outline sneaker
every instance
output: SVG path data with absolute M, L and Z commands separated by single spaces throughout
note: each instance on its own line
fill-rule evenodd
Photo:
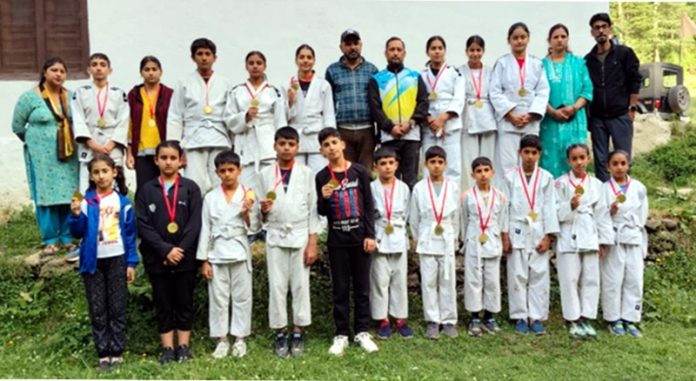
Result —
M 519 334 L 525 335 L 529 332 L 529 328 L 530 328 L 526 319 L 518 319 L 515 325 L 514 331 Z
M 411 338 L 413 337 L 413 333 L 412 329 L 408 326 L 408 323 L 406 319 L 400 319 L 396 321 L 396 328 L 402 338 L 407 338 L 405 339 Z
M 392 331 L 390 323 L 388 319 L 383 319 L 379 324 L 377 331 L 377 337 L 384 340 L 389 338 L 392 334 Z
M 284 332 L 280 332 L 276 334 L 274 352 L 278 357 L 285 358 L 289 356 L 289 346 L 286 334 Z
M 192 351 L 188 345 L 179 345 L 176 349 L 175 355 L 178 362 L 182 362 L 187 361 L 193 359 Z
M 234 342 L 232 350 L 232 355 L 237 358 L 241 358 L 247 355 L 247 345 L 245 340 L 243 339 L 238 339 Z
M 80 252 L 79 248 L 76 247 L 69 250 L 64 259 L 67 263 L 75 263 L 79 261 L 80 257 Z
M 586 338 L 593 339 L 597 338 L 597 333 L 593 326 L 591 324 L 589 320 L 585 320 L 581 323 L 583 324 L 584 331 L 585 329 Z
M 347 336 L 343 335 L 338 335 L 334 337 L 332 345 L 329 349 L 329 353 L 336 356 L 342 356 L 345 350 L 349 344 Z
M 174 349 L 170 347 L 167 347 L 162 349 L 162 354 L 159 359 L 159 364 L 164 365 L 170 362 L 172 362 L 176 360 L 176 355 Z
M 109 372 L 111 369 L 111 363 L 109 359 L 110 358 L 103 358 L 99 360 L 96 370 L 99 373 Z
M 117 356 L 119 357 L 111 357 L 110 362 L 110 370 L 117 370 L 124 364 L 124 360 L 123 357 Z
M 451 338 L 455 338 L 459 336 L 458 330 L 455 324 L 448 323 L 443 325 L 443 332 L 447 337 Z
M 426 336 L 427 338 L 435 340 L 439 338 L 439 323 L 429 322 L 426 327 Z
M 354 339 L 362 348 L 364 350 L 368 353 L 379 351 L 377 346 L 372 339 L 371 335 L 365 331 L 357 334 Z
M 618 320 L 613 322 L 609 322 L 608 329 L 610 333 L 616 336 L 623 336 L 625 333 L 625 329 L 622 320 Z
M 468 328 L 468 332 L 469 336 L 474 337 L 480 337 L 482 333 L 481 324 L 481 320 L 477 318 L 473 318 L 469 324 Z
M 230 347 L 229 343 L 226 341 L 221 341 L 217 344 L 216 348 L 212 354 L 212 357 L 216 359 L 220 359 L 225 357 L 228 356 Z
M 535 334 L 536 336 L 540 336 L 546 334 L 546 330 L 544 325 L 542 321 L 538 320 L 534 320 L 531 325 L 530 328 L 531 332 Z
M 584 327 L 581 323 L 577 322 L 571 322 L 569 325 L 569 332 L 570 336 L 576 339 L 584 339 L 586 336 L 586 332 Z
M 641 337 L 642 333 L 635 323 L 627 322 L 625 322 L 625 328 L 629 335 L 633 336 L 634 337 Z
M 302 332 L 294 332 L 292 335 L 290 345 L 290 351 L 293 357 L 299 357 L 303 355 L 304 351 L 304 343 L 303 336 Z
M 492 335 L 494 335 L 502 330 L 500 328 L 499 326 L 494 318 L 490 319 L 484 320 L 482 326 L 481 325 L 482 330 L 487 332 Z

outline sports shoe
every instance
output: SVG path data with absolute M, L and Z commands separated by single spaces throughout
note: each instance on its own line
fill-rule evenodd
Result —
M 626 332 L 622 321 L 621 320 L 617 320 L 613 322 L 609 322 L 608 329 L 610 333 L 616 336 L 623 336 Z
M 459 336 L 458 330 L 455 324 L 448 323 L 443 325 L 443 332 L 446 336 L 451 338 L 455 338 Z
M 477 318 L 473 318 L 469 324 L 468 328 L 468 332 L 469 336 L 474 337 L 480 337 L 482 333 L 481 322 L 481 320 Z
M 515 325 L 514 331 L 519 334 L 525 335 L 528 333 L 530 328 L 526 319 L 518 319 Z
M 569 327 L 569 332 L 570 336 L 576 339 L 584 339 L 586 336 L 586 332 L 584 327 L 581 323 L 577 322 L 570 322 Z
M 178 362 L 184 362 L 193 359 L 193 355 L 191 350 L 189 346 L 187 345 L 179 345 L 176 349 L 175 355 Z
M 362 348 L 364 350 L 368 353 L 379 351 L 377 346 L 372 339 L 371 335 L 368 332 L 364 331 L 359 333 L 355 336 L 354 341 L 358 343 Z
M 228 342 L 226 341 L 219 341 L 213 353 L 212 352 L 212 357 L 216 359 L 220 359 L 225 357 L 229 355 L 230 346 Z
M 439 323 L 429 322 L 426 327 L 426 336 L 427 338 L 435 340 L 439 338 Z
M 163 348 L 162 353 L 159 359 L 159 364 L 164 365 L 170 362 L 172 362 L 176 360 L 176 355 L 174 349 L 170 347 L 165 347 L 167 348 Z
M 591 339 L 595 339 L 597 337 L 597 333 L 593 326 L 591 324 L 589 320 L 583 320 L 582 324 L 585 331 L 586 337 L 587 338 Z
M 634 337 L 641 337 L 642 333 L 635 323 L 627 322 L 625 322 L 625 327 L 628 334 Z
M 499 326 L 494 318 L 490 319 L 484 320 L 482 325 L 481 327 L 483 331 L 487 332 L 492 335 L 494 335 L 502 330 L 500 328 Z
M 96 370 L 99 373 L 103 373 L 111 371 L 111 366 L 110 359 L 108 358 L 103 358 L 99 360 Z
M 386 340 L 387 339 L 392 335 L 392 331 L 390 323 L 388 319 L 383 319 L 379 324 L 377 331 L 377 337 L 380 339 Z
M 247 345 L 245 340 L 243 339 L 237 339 L 234 343 L 232 349 L 232 355 L 235 357 L 240 358 L 244 357 L 247 353 Z
M 274 352 L 278 357 L 285 358 L 289 356 L 289 346 L 286 334 L 283 332 L 279 332 L 276 334 Z
M 396 321 L 396 328 L 402 338 L 408 339 L 413 337 L 413 333 L 412 329 L 408 326 L 408 323 L 406 319 L 400 319 Z
M 546 334 L 546 330 L 544 325 L 542 321 L 538 320 L 534 320 L 530 326 L 530 328 L 531 332 L 535 334 L 536 336 L 540 336 Z
M 112 357 L 110 358 L 109 371 L 118 371 L 124 363 L 124 359 L 120 356 L 115 356 L 117 357 Z
M 299 357 L 303 355 L 304 351 L 304 343 L 303 336 L 302 332 L 293 332 L 290 343 L 290 352 L 293 357 Z
M 67 263 L 75 263 L 79 261 L 80 257 L 80 251 L 78 247 L 75 247 L 68 251 L 64 259 Z
M 342 356 L 345 350 L 349 344 L 347 336 L 343 335 L 338 335 L 334 337 L 332 345 L 329 349 L 329 353 L 336 356 Z

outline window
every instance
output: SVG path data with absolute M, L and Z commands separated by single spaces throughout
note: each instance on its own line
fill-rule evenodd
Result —
M 70 79 L 86 78 L 85 68 L 89 54 L 89 47 L 87 17 L 87 0 L 0 0 L 0 80 L 19 80 L 36 79 L 45 59 L 52 56 L 59 56 L 67 63 Z

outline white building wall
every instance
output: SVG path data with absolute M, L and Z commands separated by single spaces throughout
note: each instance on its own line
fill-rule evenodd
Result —
M 218 60 L 214 70 L 239 82 L 245 80 L 244 57 L 249 50 L 261 50 L 269 60 L 267 72 L 271 85 L 287 81 L 294 72 L 294 50 L 302 43 L 309 43 L 317 53 L 316 71 L 322 75 L 326 67 L 340 57 L 339 38 L 342 31 L 349 27 L 360 31 L 363 42 L 363 55 L 379 67 L 384 67 L 384 42 L 392 35 L 403 37 L 407 48 L 406 66 L 422 68 L 426 60 L 425 41 L 432 35 L 439 34 L 446 39 L 448 46 L 448 62 L 457 66 L 466 62 L 465 41 L 471 34 L 479 34 L 487 41 L 485 63 L 492 65 L 497 57 L 508 51 L 506 39 L 508 26 L 519 20 L 528 24 L 531 34 L 529 52 L 541 57 L 546 53 L 546 36 L 550 25 L 560 22 L 569 27 L 571 49 L 583 55 L 593 46 L 588 24 L 591 14 L 608 11 L 608 2 L 487 2 L 319 1 L 245 0 L 241 1 L 127 0 L 112 1 L 90 0 L 88 4 L 91 52 L 101 51 L 109 55 L 114 70 L 110 83 L 129 89 L 140 81 L 138 67 L 141 57 L 151 54 L 161 59 L 164 71 L 163 82 L 172 86 L 183 76 L 195 68 L 190 59 L 189 47 L 192 40 L 199 37 L 208 37 L 218 45 Z M 36 84 L 28 81 L 0 81 L 0 201 L 0 205 L 29 201 L 20 142 L 11 132 L 12 109 L 20 94 Z M 88 81 L 68 81 L 67 87 L 72 89 Z

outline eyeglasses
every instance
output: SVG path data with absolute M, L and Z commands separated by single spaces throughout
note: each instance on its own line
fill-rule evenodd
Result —
M 599 31 L 605 29 L 605 30 L 610 28 L 610 25 L 605 23 L 606 24 L 599 24 L 592 26 L 592 29 L 596 31 Z

